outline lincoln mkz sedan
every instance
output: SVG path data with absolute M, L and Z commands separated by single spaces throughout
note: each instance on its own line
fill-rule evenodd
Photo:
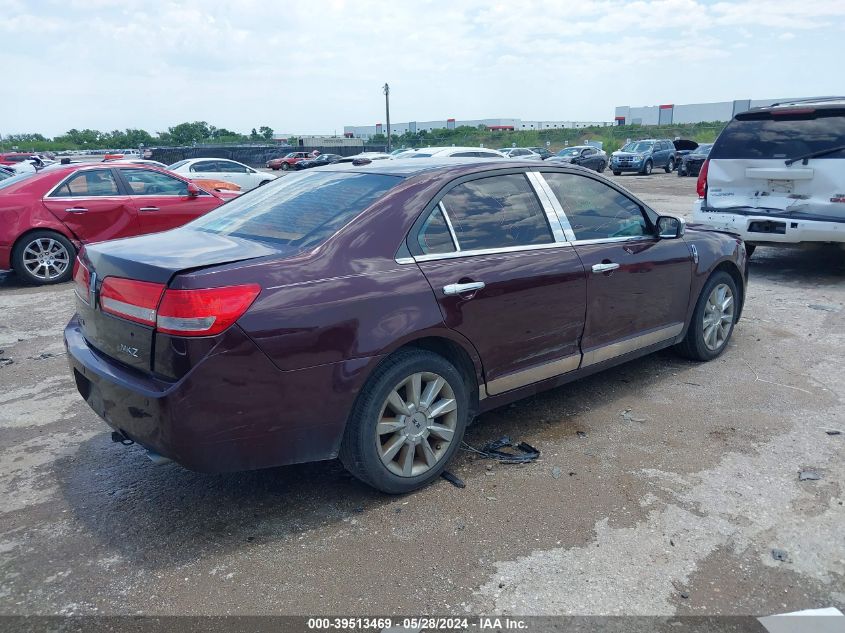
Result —
M 745 298 L 746 259 L 743 242 L 727 233 L 686 227 L 680 218 L 661 215 L 620 187 L 584 167 L 501 160 L 419 159 L 329 166 L 297 173 L 238 198 L 175 231 L 90 245 L 79 255 L 74 274 L 78 310 L 64 332 L 69 361 L 79 392 L 122 441 L 129 438 L 160 458 L 200 471 L 235 471 L 336 458 L 364 482 L 388 493 L 406 493 L 435 479 L 459 448 L 467 423 L 482 412 L 671 345 L 693 360 L 710 360 L 725 351 Z

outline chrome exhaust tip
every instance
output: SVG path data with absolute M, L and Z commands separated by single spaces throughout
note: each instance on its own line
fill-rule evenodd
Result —
M 172 461 L 171 459 L 163 456 L 148 449 L 146 453 L 148 458 L 154 465 L 159 466 L 169 463 Z

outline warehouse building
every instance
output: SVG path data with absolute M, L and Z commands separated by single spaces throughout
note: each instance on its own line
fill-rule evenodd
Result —
M 391 133 L 398 135 L 406 133 L 416 134 L 423 131 L 430 132 L 437 129 L 452 129 L 465 126 L 477 128 L 481 126 L 493 130 L 506 130 L 513 131 L 585 128 L 595 126 L 603 127 L 614 125 L 611 121 L 588 122 L 580 121 L 529 121 L 516 118 L 497 118 L 474 120 L 457 120 L 453 118 L 442 120 L 391 123 Z M 344 126 L 344 135 L 348 138 L 359 138 L 366 139 L 378 134 L 386 134 L 386 126 L 381 123 L 368 126 Z
M 616 106 L 615 111 L 615 125 L 661 125 L 698 123 L 719 121 L 723 122 L 731 120 L 735 115 L 755 107 L 767 106 L 777 102 L 793 100 L 790 98 L 778 98 L 757 100 L 746 99 L 721 102 L 676 105 L 668 104 L 638 107 L 624 106 Z

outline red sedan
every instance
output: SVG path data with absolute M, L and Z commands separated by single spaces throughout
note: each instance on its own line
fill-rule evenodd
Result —
M 237 194 L 203 190 L 195 184 L 168 171 L 144 165 L 101 164 L 73 165 L 13 177 L 0 182 L 0 270 L 13 269 L 24 281 L 34 284 L 53 284 L 70 280 L 75 255 L 82 244 L 163 231 L 177 227 L 216 208 Z

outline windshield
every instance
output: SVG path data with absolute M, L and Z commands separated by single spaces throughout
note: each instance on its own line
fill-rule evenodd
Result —
M 580 148 L 569 148 L 567 149 L 563 149 L 558 152 L 558 156 L 575 156 L 580 155 Z
M 691 153 L 697 155 L 702 155 L 707 156 L 712 148 L 714 144 L 702 144 Z
M 325 172 L 302 172 L 277 180 L 247 195 L 232 201 L 185 226 L 192 229 L 279 244 L 304 247 L 317 245 L 329 237 L 401 181 L 401 177 L 376 174 Z
M 430 153 L 418 153 L 420 152 L 412 154 L 408 157 L 413 158 L 417 158 L 430 157 L 433 155 Z
M 714 144 L 710 159 L 788 159 L 839 147 L 845 145 L 845 110 L 832 110 L 827 112 L 772 117 L 770 113 L 757 114 L 752 118 L 742 118 L 731 121 Z M 819 160 L 845 158 L 845 151 L 841 150 L 819 157 Z
M 653 148 L 653 143 L 649 142 L 633 142 L 625 145 L 622 149 L 623 152 L 640 153 L 649 151 Z

